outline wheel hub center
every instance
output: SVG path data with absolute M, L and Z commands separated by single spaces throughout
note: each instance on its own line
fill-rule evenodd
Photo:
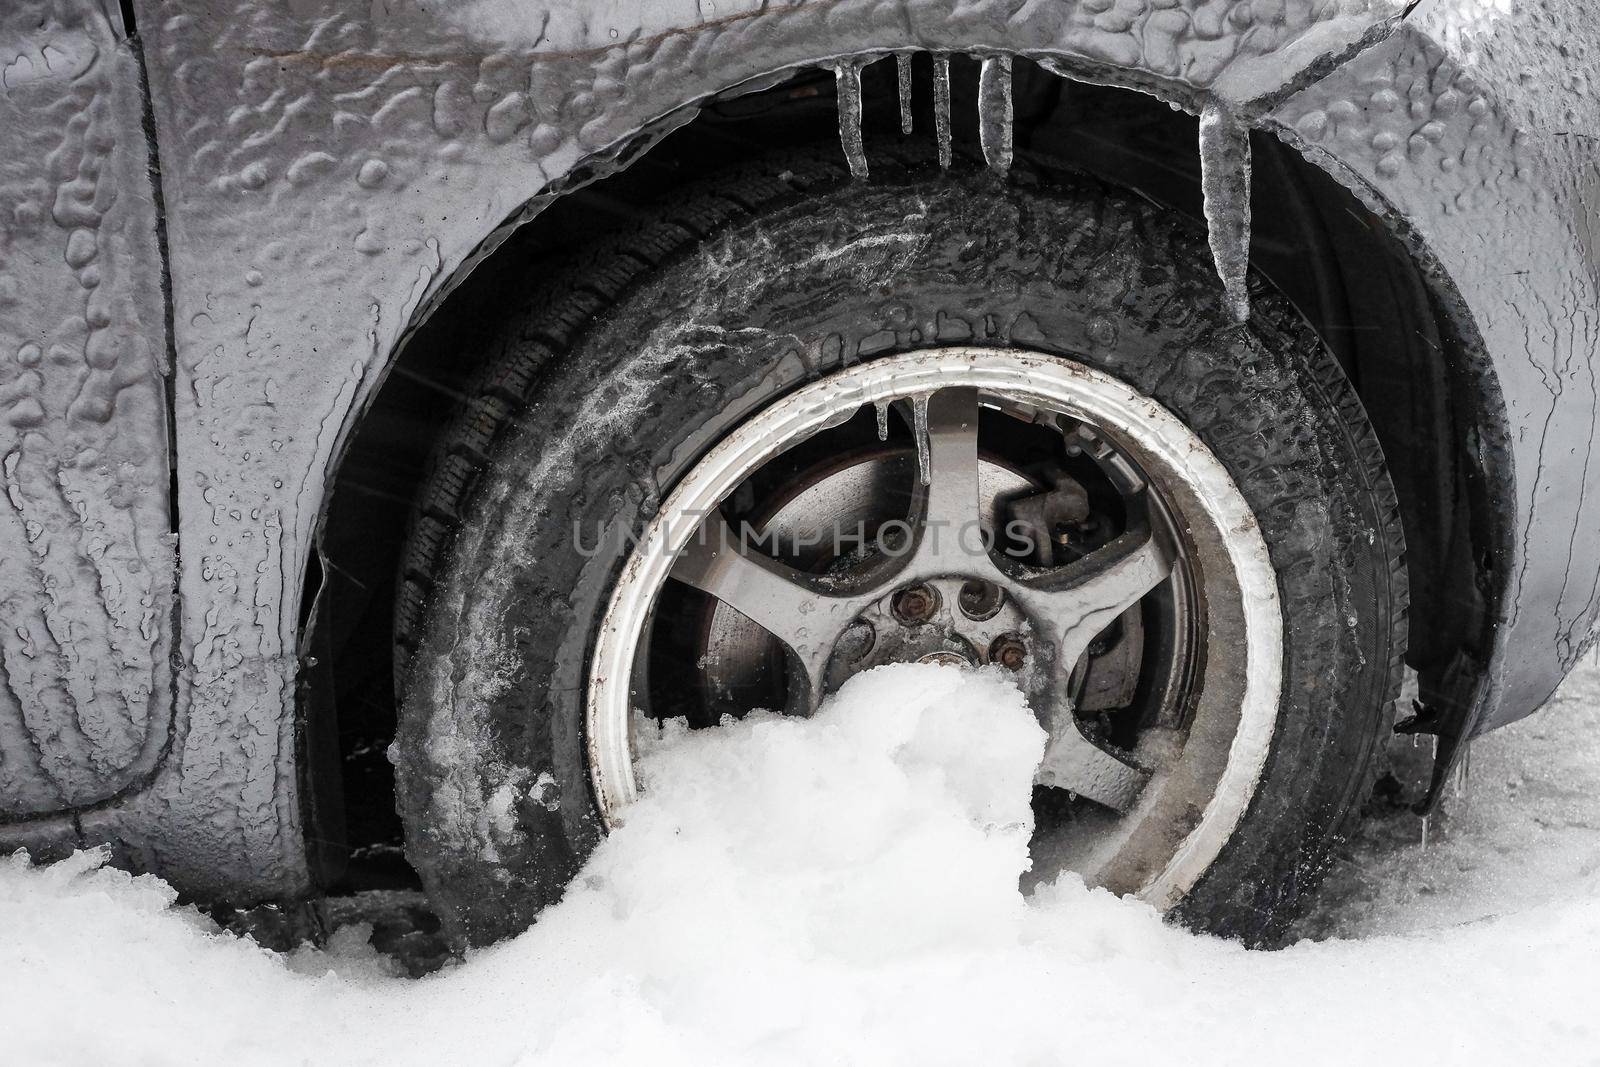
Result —
M 1029 642 L 1030 624 L 1018 605 L 999 585 L 957 576 L 927 580 L 901 588 L 867 608 L 845 632 L 833 654 L 826 674 L 831 689 L 854 674 L 890 663 L 938 663 L 973 666 L 997 663 L 1013 671 L 1023 670 L 1032 657 Z

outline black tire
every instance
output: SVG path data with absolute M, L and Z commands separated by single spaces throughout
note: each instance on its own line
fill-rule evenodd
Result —
M 871 183 L 852 183 L 831 154 L 770 160 L 673 202 L 652 225 L 598 249 L 530 308 L 507 308 L 503 344 L 441 447 L 407 551 L 396 629 L 399 657 L 410 664 L 398 736 L 398 796 L 409 856 L 456 938 L 481 945 L 522 928 L 561 893 L 602 834 L 585 764 L 582 695 L 593 634 L 624 552 L 586 553 L 573 531 L 641 527 L 673 482 L 727 430 L 786 391 L 856 361 L 943 343 L 1008 344 L 1071 356 L 1122 378 L 1183 418 L 1227 466 L 1260 522 L 1277 573 L 1285 616 L 1285 664 L 1278 727 L 1259 788 L 1234 837 L 1174 914 L 1193 927 L 1258 943 L 1279 933 L 1316 877 L 1347 815 L 1354 810 L 1398 687 L 1407 598 L 1398 507 L 1374 433 L 1335 360 L 1282 298 L 1253 278 L 1254 317 L 1243 327 L 1229 319 L 1200 228 L 1179 216 L 1088 182 L 1017 173 L 1005 184 L 978 172 L 950 175 L 919 161 L 874 160 Z

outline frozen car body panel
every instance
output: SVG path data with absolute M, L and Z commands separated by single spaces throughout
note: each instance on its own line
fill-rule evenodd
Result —
M 1209 103 L 1292 131 L 1320 99 L 1315 81 L 1390 33 L 1398 5 L 1339 2 L 1124 4 L 815 0 L 789 5 L 662 2 L 545 4 L 486 0 L 433 10 L 402 2 L 370 8 L 307 0 L 285 6 L 204 0 L 159 4 L 138 1 L 166 198 L 176 359 L 174 400 L 180 545 L 182 708 L 169 757 L 148 790 L 81 816 L 82 840 L 111 840 L 192 892 L 241 898 L 292 895 L 308 885 L 296 767 L 295 676 L 301 590 L 332 468 L 407 330 L 512 225 L 644 131 L 687 119 L 700 98 L 784 70 L 864 52 L 905 48 L 1019 51 L 1081 75 L 1144 89 L 1195 111 Z M 1373 148 L 1336 139 L 1314 157 L 1381 204 L 1409 202 Z M 1504 548 L 1502 574 L 1521 573 L 1522 589 L 1563 580 L 1566 563 L 1525 549 L 1580 539 L 1574 513 L 1550 513 L 1557 530 Z M 1515 655 L 1503 636 L 1497 667 L 1513 663 L 1531 682 L 1496 689 L 1502 719 L 1532 709 L 1505 701 L 1548 691 L 1557 673 L 1547 657 Z M 1446 274 L 1481 272 L 1498 250 L 1473 248 L 1459 230 L 1437 257 Z M 1495 370 L 1526 376 L 1548 349 L 1542 334 L 1521 348 L 1490 347 Z M 1556 492 L 1577 492 L 1576 460 L 1548 466 Z M 1533 201 L 1549 196 L 1539 172 L 1504 176 Z M 1509 142 L 1515 131 L 1499 112 L 1479 144 Z M 1402 56 L 1434 47 L 1421 31 L 1393 38 Z M 1593 392 L 1574 388 L 1555 401 L 1563 412 L 1579 401 L 1592 420 Z M 1445 125 L 1450 147 L 1471 152 L 1472 129 Z
M 138 58 L 96 5 L 17 1 L 0 7 L 0 330 L 0 817 L 2 823 L 105 801 L 151 773 L 168 739 L 172 706 L 171 636 L 172 568 L 168 513 L 169 466 L 165 366 L 167 355 L 157 222 Z
M 1600 341 L 1600 277 L 1597 273 L 1595 132 L 1599 132 L 1600 12 L 1581 4 L 1535 6 L 1429 0 L 1389 37 L 1282 104 L 1269 118 L 1280 134 L 1386 214 L 1396 216 L 1410 242 L 1447 274 L 1464 301 L 1489 363 L 1487 387 L 1500 390 L 1509 433 L 1501 441 L 1486 433 L 1478 448 L 1486 463 L 1503 468 L 1515 485 L 1500 501 L 1511 539 L 1498 560 L 1504 600 L 1486 687 L 1465 731 L 1478 734 L 1535 711 L 1600 631 L 1600 462 L 1593 462 L 1597 429 L 1597 345 Z

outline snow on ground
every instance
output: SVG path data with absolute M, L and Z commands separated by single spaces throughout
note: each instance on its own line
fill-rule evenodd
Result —
M 342 928 L 327 948 L 279 956 L 215 929 L 157 880 L 106 870 L 91 853 L 45 869 L 0 859 L 0 1063 L 197 1063 L 918 1064 L 1460 1062 L 1596 1063 L 1600 1049 L 1591 993 L 1600 977 L 1600 757 L 1600 663 L 1576 675 L 1545 714 L 1477 744 L 1468 792 L 1434 822 L 1424 851 L 1415 819 L 1381 819 L 1360 835 L 1305 932 L 1360 938 L 1303 942 L 1278 953 L 1253 952 L 1167 927 L 1148 909 L 1062 878 L 1025 901 L 1016 887 L 1027 858 L 1029 780 L 1044 737 L 1004 678 L 929 666 L 892 666 L 854 679 L 814 720 L 761 720 L 663 739 L 644 758 L 648 795 L 597 853 L 567 897 L 529 933 L 420 981 L 397 978 L 356 926 Z
M 1427 824 L 1401 812 L 1367 819 L 1323 887 L 1314 910 L 1299 925 L 1303 936 L 1361 937 L 1418 931 L 1502 917 L 1543 907 L 1600 899 L 1600 651 L 1597 647 L 1536 715 L 1473 742 L 1463 780 L 1447 789 L 1445 805 Z M 1391 754 L 1396 772 L 1420 793 L 1431 757 L 1430 741 L 1397 741 Z

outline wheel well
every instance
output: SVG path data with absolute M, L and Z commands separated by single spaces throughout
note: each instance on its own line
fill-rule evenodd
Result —
M 410 337 L 358 427 L 333 484 L 304 598 L 302 645 L 301 715 L 308 821 L 325 888 L 387 888 L 414 883 L 400 850 L 401 828 L 393 807 L 393 774 L 385 754 L 396 720 L 392 631 L 396 575 L 411 508 L 432 446 L 463 397 L 463 387 L 491 348 L 497 307 L 528 297 L 580 247 L 644 217 L 645 206 L 677 188 L 757 154 L 837 137 L 833 73 L 811 69 L 770 88 L 709 102 L 697 117 L 620 172 L 563 196 L 515 232 L 452 291 Z M 1478 648 L 1484 628 L 1489 510 L 1470 445 L 1481 402 L 1467 367 L 1469 352 L 1442 300 L 1382 221 L 1319 169 L 1266 133 L 1253 134 L 1255 220 L 1251 259 L 1303 312 L 1349 374 L 1384 447 L 1400 499 L 1408 547 L 1413 625 L 1408 660 L 1426 680 L 1442 675 L 1457 650 Z M 1202 216 L 1195 118 L 1136 91 L 1070 82 L 1018 60 L 1014 85 L 1016 157 L 1037 166 L 1085 171 L 1199 220 Z M 900 138 L 892 62 L 879 62 L 863 71 L 866 144 Z M 977 153 L 976 64 L 953 59 L 954 133 L 957 149 Z M 930 70 L 921 56 L 915 64 L 917 137 L 932 129 Z

